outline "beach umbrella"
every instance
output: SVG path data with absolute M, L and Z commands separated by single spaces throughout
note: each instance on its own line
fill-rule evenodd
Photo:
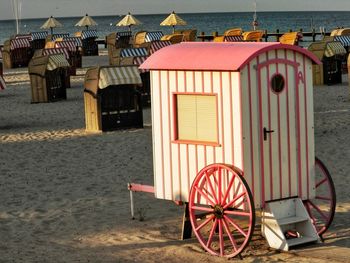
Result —
M 50 27 L 51 32 L 51 36 L 53 33 L 53 28 L 59 27 L 63 27 L 63 25 L 59 22 L 52 16 L 39 28 L 45 29 L 49 29 Z
M 79 20 L 78 23 L 75 24 L 75 26 L 83 27 L 85 26 L 88 31 L 88 29 L 89 26 L 97 26 L 98 24 L 87 14 Z
M 130 12 L 129 11 L 128 15 L 127 15 L 115 25 L 118 26 L 127 26 L 129 27 L 129 31 L 131 31 L 131 26 L 135 25 L 139 25 L 142 24 L 140 21 L 130 14 Z
M 176 24 L 177 25 L 187 25 L 187 22 L 185 21 L 181 18 L 173 11 L 164 21 L 162 21 L 160 25 L 163 26 L 172 26 L 173 28 L 173 32 L 174 34 Z

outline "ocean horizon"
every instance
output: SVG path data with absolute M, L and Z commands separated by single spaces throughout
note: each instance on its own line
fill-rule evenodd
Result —
M 350 11 L 294 11 L 268 12 L 258 12 L 257 16 L 259 24 L 259 29 L 274 33 L 278 28 L 280 32 L 297 31 L 301 29 L 305 32 L 310 32 L 313 28 L 317 32 L 323 30 L 327 32 L 340 27 L 350 27 Z M 193 28 L 197 29 L 198 33 L 203 32 L 210 34 L 217 32 L 221 35 L 226 29 L 239 27 L 246 31 L 252 30 L 253 12 L 216 12 L 214 13 L 178 13 L 187 22 L 186 26 L 177 27 L 178 29 L 187 28 Z M 142 25 L 132 27 L 133 32 L 144 30 L 151 31 L 161 31 L 165 34 L 172 33 L 172 28 L 168 27 L 160 26 L 160 22 L 165 19 L 168 14 L 134 14 L 142 23 Z M 111 32 L 125 31 L 129 28 L 114 26 L 125 15 L 109 15 L 107 16 L 92 16 L 98 24 L 94 29 L 97 29 L 99 38 L 103 38 Z M 83 15 L 82 16 L 66 17 L 56 17 L 56 19 L 62 23 L 64 27 L 54 29 L 54 33 L 64 33 L 69 32 L 72 36 L 76 32 L 85 29 L 74 26 Z M 39 28 L 47 19 L 47 16 L 43 18 L 29 18 L 20 20 L 20 33 L 24 34 L 32 32 L 45 31 Z M 14 19 L 12 20 L 0 20 L 0 45 L 12 35 L 16 34 L 16 24 Z

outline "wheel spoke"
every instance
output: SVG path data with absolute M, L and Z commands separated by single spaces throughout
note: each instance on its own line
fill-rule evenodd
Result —
M 219 229 L 219 238 L 220 252 L 220 256 L 223 256 L 224 248 L 223 233 L 222 224 L 222 220 L 220 219 L 218 219 Z
M 252 215 L 248 212 L 235 211 L 226 210 L 225 209 L 224 214 L 234 215 L 241 216 L 248 216 Z
M 191 208 L 194 210 L 196 210 L 208 212 L 213 212 L 213 208 L 198 206 L 192 206 Z
M 327 178 L 324 178 L 324 179 L 320 181 L 318 183 L 317 182 L 315 187 L 318 188 L 318 186 L 322 185 L 323 183 L 327 181 Z
M 245 190 L 244 192 L 243 192 L 237 196 L 223 207 L 224 209 L 228 209 L 227 208 L 232 206 L 236 201 L 246 194 Z
M 328 201 L 332 201 L 332 199 L 328 197 L 319 196 L 315 196 L 315 200 L 316 199 Z
M 248 233 L 244 232 L 244 230 L 235 223 L 232 219 L 225 215 L 224 214 L 224 219 L 227 221 L 235 228 L 245 237 L 247 237 Z
M 218 221 L 215 217 L 214 219 L 214 222 L 212 227 L 207 241 L 206 246 L 209 248 L 212 242 L 212 239 L 216 228 L 218 223 Z
M 213 206 L 215 206 L 215 203 L 210 199 L 208 195 L 203 192 L 198 186 L 195 186 L 195 189 L 203 196 L 201 197 L 205 197 L 203 198 L 207 200 L 205 201 L 207 201 Z
M 209 177 L 207 173 L 205 173 L 205 177 L 207 182 L 208 182 L 209 187 L 211 191 L 216 203 L 218 203 L 218 201 L 215 194 L 215 191 Z
M 237 246 L 236 242 L 234 238 L 231 234 L 229 229 L 229 225 L 228 227 L 226 220 L 224 218 L 223 223 L 224 227 L 227 234 L 231 242 L 232 246 L 233 246 L 235 251 L 237 251 Z
M 221 204 L 221 205 L 225 205 L 226 203 L 226 201 L 228 197 L 229 193 L 234 182 L 236 177 L 236 174 L 233 174 L 233 177 L 232 177 L 230 182 L 227 188 Z
M 309 200 L 310 201 L 308 201 L 311 206 L 323 217 L 326 222 L 328 221 L 328 217 L 324 214 L 324 212 L 320 210 L 320 208 L 316 206 L 313 202 Z
M 221 204 L 222 198 L 222 170 L 223 169 L 219 168 L 218 173 L 218 198 L 219 204 Z
M 199 231 L 201 229 L 211 221 L 214 217 L 214 215 L 212 215 L 212 216 L 208 218 L 200 225 L 196 228 L 194 229 L 197 231 Z

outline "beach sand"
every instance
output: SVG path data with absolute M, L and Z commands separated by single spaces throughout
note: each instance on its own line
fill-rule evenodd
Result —
M 153 185 L 151 129 L 150 108 L 144 109 L 144 128 L 102 133 L 87 133 L 84 129 L 83 78 L 84 70 L 78 70 L 79 77 L 72 77 L 71 88 L 67 90 L 67 100 L 53 103 L 30 104 L 30 87 L 27 69 L 4 70 L 8 88 L 0 93 L 0 262 L 223 262 L 227 260 L 205 253 L 195 238 L 183 241 L 179 240 L 181 230 L 183 207 L 176 206 L 173 202 L 155 199 L 151 194 L 135 193 L 136 220 L 130 220 L 130 204 L 127 183 L 132 182 Z M 280 252 L 269 248 L 265 240 L 260 235 L 259 226 L 257 226 L 252 241 L 242 255 L 244 260 L 233 259 L 240 262 L 350 262 L 350 159 L 350 103 L 346 79 L 342 84 L 333 86 L 319 86 L 314 88 L 315 130 L 316 155 L 325 162 L 333 177 L 337 194 L 337 210 L 332 226 L 325 235 L 325 242 L 301 247 L 288 252 Z M 83 58 L 84 66 L 107 63 L 107 56 Z

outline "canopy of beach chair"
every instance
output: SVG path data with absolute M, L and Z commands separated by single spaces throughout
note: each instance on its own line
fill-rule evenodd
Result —
M 53 28 L 59 27 L 63 27 L 63 25 L 52 16 L 39 28 L 46 29 L 50 29 L 51 31 L 51 35 L 53 32 Z
M 140 21 L 130 14 L 130 12 L 129 11 L 128 15 L 127 15 L 115 25 L 118 26 L 127 26 L 129 27 L 129 31 L 131 31 L 131 26 L 135 25 L 139 25 L 142 24 Z
M 167 18 L 160 23 L 161 26 L 172 26 L 173 28 L 173 34 L 175 30 L 175 26 L 180 25 L 187 25 L 187 22 L 181 18 L 173 11 Z
M 98 24 L 87 14 L 79 20 L 78 23 L 75 24 L 75 26 L 83 27 L 85 26 L 87 30 L 89 26 L 97 26 Z

